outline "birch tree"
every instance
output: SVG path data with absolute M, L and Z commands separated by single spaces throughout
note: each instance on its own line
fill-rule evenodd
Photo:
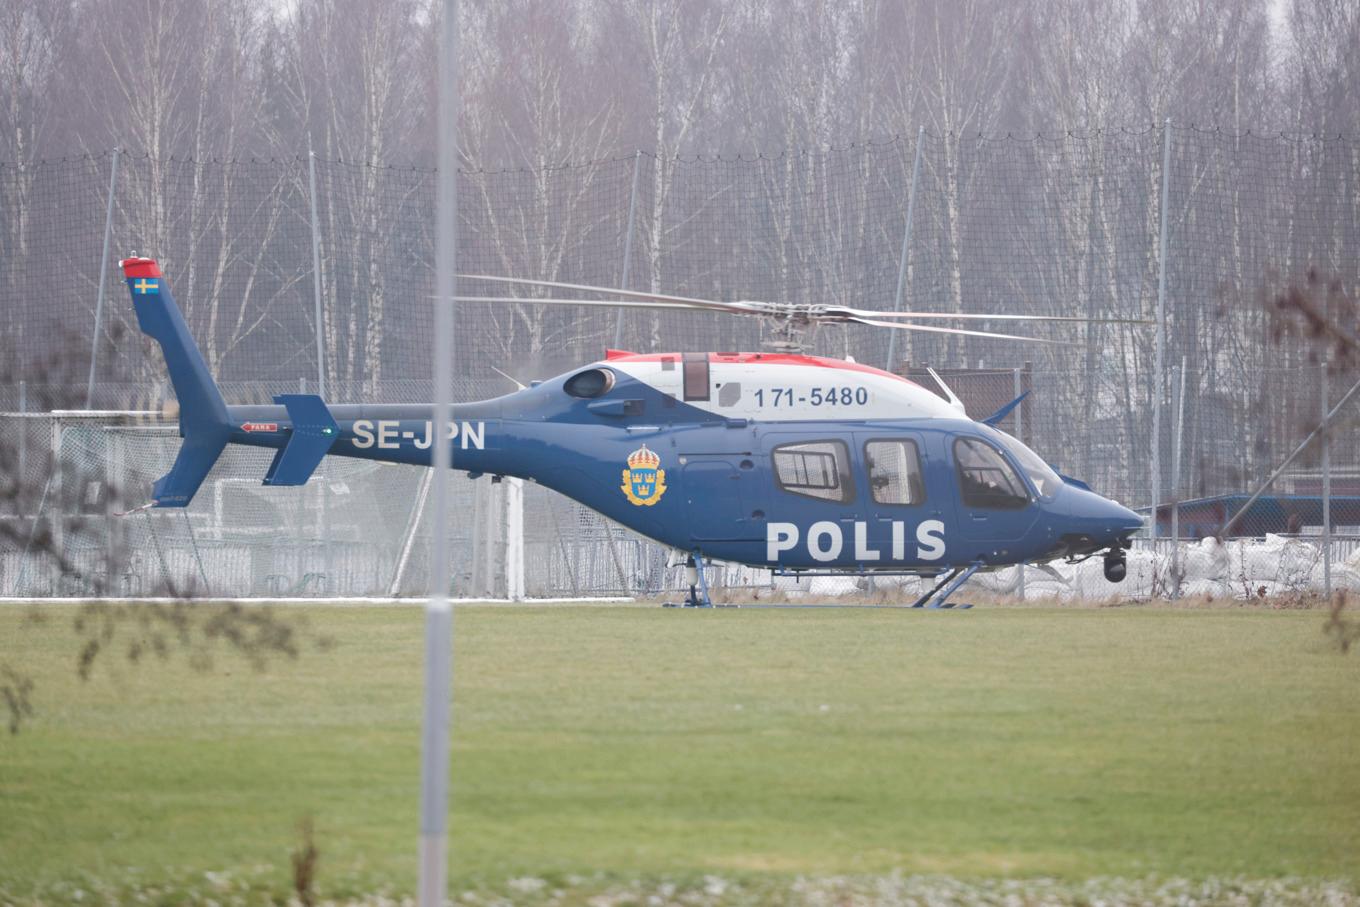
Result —
M 158 258 L 174 280 L 187 317 L 195 329 L 211 369 L 219 370 L 226 355 L 268 322 L 272 308 L 288 287 L 262 285 L 265 254 L 283 216 L 279 198 L 287 177 L 276 172 L 260 191 L 233 160 L 257 146 L 256 114 L 262 101 L 257 57 L 262 10 L 257 0 L 144 0 L 132 6 L 111 2 L 92 3 L 87 10 L 93 36 L 91 96 L 101 119 L 99 130 L 88 131 L 86 141 L 107 147 L 117 143 L 131 152 L 119 180 L 120 235 Z
M 384 348 L 389 300 L 388 281 L 400 215 L 420 216 L 412 210 L 421 182 L 394 180 L 387 166 L 410 160 L 410 149 L 420 131 L 428 97 L 425 88 L 433 62 L 427 37 L 434 27 L 432 7 L 420 0 L 295 0 L 278 23 L 280 107 L 302 130 L 280 130 L 280 136 L 290 136 L 298 153 L 310 148 L 325 164 L 319 168 L 318 190 L 322 203 L 322 293 L 327 314 L 324 333 L 325 374 L 365 396 L 373 396 L 385 374 Z M 422 256 L 429 263 L 431 250 Z
M 913 75 L 921 93 L 920 113 L 927 130 L 938 139 L 932 143 L 935 153 L 925 157 L 925 167 L 940 192 L 936 227 L 945 234 L 946 310 L 964 312 L 963 283 L 964 214 L 972 186 L 965 165 L 968 152 L 977 148 L 977 137 L 994 132 L 1001 117 L 1007 80 L 1012 70 L 1014 51 L 1009 39 L 1019 19 L 1014 4 L 984 0 L 963 0 L 951 5 L 923 5 L 915 20 L 922 34 L 913 62 Z M 946 340 L 947 358 L 961 358 L 964 344 Z
M 885 188 L 874 165 L 879 157 L 862 151 L 856 155 L 854 174 L 832 174 L 827 167 L 844 162 L 847 154 L 812 154 L 830 146 L 843 146 L 849 137 L 885 139 L 878 112 L 885 84 L 891 82 L 893 68 L 884 48 L 900 34 L 886 34 L 884 4 L 871 0 L 853 3 L 832 3 L 825 0 L 798 0 L 775 8 L 755 3 L 743 32 L 760 37 L 751 41 L 755 57 L 741 60 L 738 88 L 739 105 L 758 134 L 780 152 L 757 164 L 770 215 L 764 243 L 778 297 L 788 301 L 836 302 L 867 306 L 884 301 L 860 298 L 855 285 L 871 225 L 867 217 L 870 195 Z M 805 281 L 811 268 L 825 275 L 826 287 L 816 288 Z
M 64 3 L 36 4 L 22 0 L 0 0 L 0 160 L 7 164 L 0 172 L 0 199 L 6 212 L 0 227 L 0 258 L 10 263 L 5 269 L 4 285 L 12 294 L 18 287 L 17 278 L 29 260 L 33 208 L 34 168 L 60 100 L 56 97 L 59 57 L 71 30 L 70 10 Z M 11 308 L 6 311 L 3 333 L 12 345 L 12 356 L 25 349 L 25 311 Z
M 663 257 L 668 232 L 667 216 L 675 183 L 675 156 L 688 147 L 703 130 L 704 117 L 717 106 L 716 97 L 721 94 L 715 83 L 720 50 L 732 24 L 732 15 L 723 3 L 707 3 L 700 0 L 604 0 L 603 9 L 626 45 L 618 50 L 619 66 L 638 87 L 636 113 L 648 126 L 645 142 L 655 156 L 643 227 L 649 289 L 656 293 L 664 290 Z M 660 345 L 659 320 L 653 316 L 648 346 L 654 350 Z
M 612 284 L 618 277 L 609 262 L 582 262 L 590 241 L 621 233 L 625 211 L 600 211 L 597 187 L 601 174 L 623 175 L 632 165 L 626 161 L 603 161 L 619 144 L 616 99 L 595 89 L 604 76 L 599 60 L 598 38 L 576 6 L 546 8 L 529 0 L 517 0 L 488 7 L 477 29 L 485 38 L 473 49 L 472 78 L 466 81 L 470 108 L 462 131 L 472 211 L 465 211 L 464 222 L 477 233 L 477 259 L 491 262 L 496 273 L 546 280 L 575 279 Z M 495 328 L 485 333 L 492 347 L 485 352 L 504 362 L 526 355 L 537 364 L 548 350 L 578 346 L 588 333 L 603 331 L 605 319 L 538 305 L 478 308 Z M 605 269 L 594 275 L 581 275 L 578 269 L 592 263 Z

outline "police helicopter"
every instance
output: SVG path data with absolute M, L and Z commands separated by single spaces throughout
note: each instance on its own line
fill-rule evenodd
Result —
M 779 340 L 765 352 L 634 353 L 610 349 L 600 361 L 491 400 L 454 405 L 450 425 L 435 429 L 430 405 L 327 403 L 315 394 L 280 394 L 273 405 L 226 405 L 154 259 L 134 255 L 120 262 L 141 330 L 160 344 L 179 407 L 180 450 L 170 472 L 155 482 L 149 507 L 186 507 L 228 443 L 276 449 L 264 485 L 303 485 L 326 455 L 428 466 L 439 438 L 451 445 L 453 466 L 472 475 L 516 476 L 550 488 L 681 554 L 688 568 L 688 606 L 711 606 L 702 568 L 708 559 L 764 567 L 781 574 L 917 575 L 936 581 L 911 607 L 950 607 L 949 597 L 977 571 L 1060 558 L 1079 560 L 1103 553 L 1105 577 L 1115 583 L 1125 577 L 1125 551 L 1143 522 L 1137 514 L 1054 469 L 1028 447 L 996 427 L 1024 395 L 982 420 L 971 419 L 958 398 L 932 370 L 943 396 L 901 376 L 860 363 L 800 353 L 801 334 L 821 324 L 863 324 L 898 330 L 1046 342 L 1035 338 L 927 324 L 931 320 L 1086 322 L 1076 317 L 870 311 L 841 306 L 710 300 L 549 281 L 465 274 L 465 279 L 575 294 L 569 297 L 458 296 L 460 300 L 714 312 L 772 320 Z

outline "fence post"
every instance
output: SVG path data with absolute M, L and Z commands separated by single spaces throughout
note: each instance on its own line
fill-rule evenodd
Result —
M 1161 414 L 1164 389 L 1165 302 L 1168 237 L 1169 176 L 1171 145 L 1171 121 L 1169 117 L 1164 122 L 1164 145 L 1160 213 L 1159 269 L 1156 317 L 1155 352 L 1152 401 L 1153 417 L 1151 436 L 1151 494 L 1152 498 L 1150 536 L 1154 541 L 1157 537 L 1158 513 L 1161 495 Z
M 321 543 L 321 558 L 323 579 L 318 597 L 324 597 L 331 582 L 332 562 L 331 540 L 329 536 L 325 472 L 327 468 L 324 458 L 314 473 L 315 482 L 308 482 L 314 485 L 317 508 L 317 520 L 316 531 Z M 307 391 L 307 377 L 298 377 L 298 393 L 306 395 Z M 299 589 L 305 594 L 305 587 L 300 582 L 305 579 L 308 571 L 304 568 L 299 579 Z
M 632 586 L 625 571 L 622 560 L 617 547 L 615 536 L 612 530 L 612 523 L 605 517 L 602 521 L 602 527 L 605 533 L 608 544 L 608 550 L 618 576 L 620 585 L 620 594 L 625 595 L 631 594 Z
M 924 125 L 918 131 L 911 181 L 909 192 L 902 244 L 899 261 L 899 270 L 895 294 L 893 311 L 901 311 L 905 290 L 910 242 L 914 211 L 914 205 L 919 179 L 924 132 Z M 890 331 L 888 352 L 885 370 L 893 371 L 896 348 L 897 331 Z
M 19 387 L 18 409 L 20 414 L 18 453 L 17 457 L 18 469 L 17 486 L 22 489 L 26 480 L 27 431 L 26 406 L 26 380 L 20 380 Z
M 64 497 L 64 467 L 62 455 L 64 426 L 61 418 L 54 416 L 51 421 L 50 434 L 50 442 L 52 461 L 51 486 L 53 494 L 53 512 L 50 528 L 52 550 L 64 557 L 66 553 L 64 547 L 65 502 Z M 35 519 L 41 519 L 41 508 Z
M 1023 402 L 1015 407 L 1015 437 L 1023 442 L 1024 430 L 1023 411 L 1024 407 Z M 1017 589 L 1019 598 L 1023 601 L 1026 597 L 1025 574 L 1025 565 L 1022 561 L 1017 566 L 1019 573 L 1018 585 Z M 1022 370 L 1015 367 L 1012 371 L 1013 377 L 1013 399 L 1019 397 L 1022 392 Z
M 641 155 L 641 150 L 636 150 L 635 154 L 624 247 L 622 270 L 618 286 L 622 289 L 627 289 L 629 280 L 635 212 Z M 613 346 L 616 350 L 622 346 L 622 337 L 624 309 L 617 311 Z
M 1330 431 L 1325 431 L 1321 439 L 1322 508 L 1322 548 L 1324 591 L 1326 598 L 1330 601 L 1332 594 L 1331 561 L 1331 513 L 1330 509 L 1331 487 L 1330 458 Z M 1324 360 L 1320 365 L 1320 377 L 1321 417 L 1326 425 L 1328 413 L 1328 379 L 1327 364 Z
M 102 327 L 102 311 L 105 292 L 116 182 L 120 152 L 115 146 L 112 151 L 109 188 L 106 209 L 106 214 L 97 293 L 97 299 L 85 406 L 87 410 L 91 408 L 96 368 L 97 354 Z
M 1178 375 L 1179 381 L 1178 398 L 1175 429 L 1173 437 L 1173 461 L 1171 495 L 1172 597 L 1179 598 L 1181 591 L 1181 569 L 1180 564 L 1179 521 L 1180 474 L 1184 416 L 1187 357 L 1183 356 Z
M 503 481 L 505 492 L 505 555 L 506 597 L 514 602 L 525 598 L 524 518 L 523 479 L 507 476 Z
M 324 352 L 324 313 L 321 282 L 319 226 L 315 170 L 315 155 L 308 136 L 308 160 L 309 194 L 313 272 L 313 286 L 318 395 L 324 399 L 326 395 Z M 318 488 L 319 518 L 323 549 L 325 579 L 320 594 L 325 595 L 327 591 L 337 594 L 341 592 L 338 581 L 333 578 L 334 562 L 329 526 L 328 500 L 326 494 L 324 476 L 319 476 L 321 483 Z
M 322 398 L 326 396 L 323 335 L 324 331 L 320 260 L 319 222 L 318 217 L 315 166 L 315 155 L 310 146 L 309 137 L 308 162 L 310 213 L 314 295 L 315 339 L 317 358 L 318 393 Z

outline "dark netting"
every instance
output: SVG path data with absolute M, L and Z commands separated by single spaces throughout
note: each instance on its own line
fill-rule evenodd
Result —
M 465 174 L 459 185 L 459 266 L 459 273 L 500 275 L 616 288 L 622 282 L 626 225 L 635 164 L 634 157 L 542 171 L 484 171 Z M 502 303 L 462 303 L 455 327 L 456 369 L 467 375 L 489 375 L 491 365 L 524 381 L 548 377 L 602 356 L 607 345 L 613 342 L 617 312 L 607 309 Z M 580 293 L 461 280 L 459 293 L 480 296 L 578 297 Z M 641 251 L 635 239 L 632 260 L 637 261 Z
M 4 381 L 11 384 L 21 380 L 67 384 L 66 406 L 84 402 L 85 381 L 91 352 L 102 241 L 111 164 L 111 154 L 18 166 L 0 163 L 0 320 Z
M 318 229 L 321 246 L 325 368 L 329 397 L 349 402 L 381 399 L 407 403 L 429 399 L 431 301 L 434 253 L 433 235 L 435 175 L 432 171 L 316 161 Z
M 1317 368 L 1321 347 L 1298 337 L 1276 338 L 1272 329 L 1273 302 L 1291 288 L 1336 285 L 1353 301 L 1360 286 L 1360 213 L 1355 202 L 1360 176 L 1360 157 L 1353 142 L 1173 129 L 1171 149 L 1167 313 L 1167 369 L 1185 364 L 1187 374 L 1185 451 L 1190 493 L 1199 496 L 1229 493 L 1258 485 L 1320 419 Z M 1355 465 L 1357 444 L 1333 444 L 1333 466 Z M 1349 385 L 1347 381 L 1334 392 L 1337 399 Z M 1312 294 L 1325 306 L 1325 293 Z
M 1166 226 L 1165 346 L 1159 375 L 1152 326 L 1029 324 L 983 319 L 963 326 L 1063 341 L 1052 345 L 856 327 L 826 327 L 806 337 L 808 350 L 912 372 L 929 387 L 922 366 L 941 368 L 974 417 L 986 416 L 1023 388 L 1033 392 L 1020 413 L 1026 441 L 1064 472 L 1150 514 L 1156 485 L 1162 502 L 1185 501 L 1181 532 L 1192 536 L 1231 515 L 1319 422 L 1322 406 L 1320 348 L 1275 301 L 1301 298 L 1341 318 L 1360 295 L 1360 145 L 1349 139 L 1170 130 L 1158 127 L 1036 137 L 908 136 L 845 148 L 728 158 L 662 159 L 646 154 L 546 169 L 467 172 L 460 177 L 458 271 L 630 288 L 697 297 L 842 304 L 869 309 L 1153 319 L 1157 315 L 1163 221 Z M 0 376 L 0 401 L 25 440 L 23 470 L 38 487 L 14 518 L 30 518 L 50 480 L 54 428 L 31 414 L 85 407 L 87 375 L 94 359 L 93 408 L 158 413 L 170 396 L 160 356 L 137 329 L 116 260 L 132 251 L 158 258 L 230 402 L 249 402 L 320 385 L 333 402 L 429 400 L 435 172 L 316 160 L 315 231 L 308 159 L 220 162 L 118 157 L 105 299 L 96 336 L 100 261 L 113 154 L 0 167 L 0 342 L 7 366 Z M 770 325 L 733 316 L 464 302 L 455 327 L 459 399 L 496 395 L 513 386 L 497 370 L 524 381 L 560 373 L 616 345 L 639 351 L 758 349 L 775 338 Z M 597 517 L 532 490 L 525 496 L 536 592 L 564 594 L 659 587 L 664 572 L 652 548 L 635 550 Z M 1291 466 L 1233 532 L 1306 534 L 1321 521 L 1322 466 L 1312 451 Z M 173 441 L 134 426 L 115 444 L 80 440 L 83 459 L 143 484 L 173 451 Z M 361 523 L 335 516 L 360 497 L 382 509 L 386 474 L 336 468 L 317 509 L 333 543 L 364 541 Z M 1349 417 L 1334 430 L 1330 464 L 1335 526 L 1360 533 L 1360 449 Z M 208 494 L 176 531 L 203 525 L 221 537 L 198 552 L 210 577 L 225 577 L 233 545 L 252 547 Z M 321 535 L 301 533 L 312 547 L 296 554 L 297 569 L 376 592 L 393 586 L 395 574 L 367 562 L 321 567 Z M 383 557 L 412 551 L 398 587 L 421 589 L 424 523 L 387 514 Z M 463 279 L 459 291 L 473 295 L 573 295 Z M 319 365 L 312 241 L 319 244 L 322 310 Z M 285 583 L 261 560 L 246 591 Z M 1355 376 L 1334 371 L 1326 398 L 1340 400 Z M 418 484 L 394 480 L 409 518 Z M 259 479 L 253 459 L 234 458 L 248 474 L 233 494 Z M 263 498 L 255 504 L 259 527 L 273 520 Z M 73 439 L 98 433 L 61 423 Z
M 153 344 L 140 334 L 116 260 L 132 252 L 157 258 L 211 369 L 223 380 L 256 379 L 288 382 L 316 374 L 314 348 L 308 346 L 313 321 L 306 163 L 296 160 L 237 161 L 165 160 L 123 154 L 118 165 L 102 346 L 99 367 L 102 378 L 151 388 L 166 380 Z M 104 399 L 103 407 L 126 406 L 127 400 Z
M 894 305 L 913 147 L 910 141 L 897 140 L 839 150 L 699 161 L 645 159 L 638 202 L 639 212 L 632 275 L 635 285 L 706 298 L 848 305 L 872 309 L 891 309 Z M 706 314 L 628 315 L 628 345 L 644 349 L 721 350 L 757 349 L 772 333 L 769 325 Z M 811 334 L 808 347 L 818 354 L 848 356 L 881 365 L 886 364 L 887 336 L 864 327 L 828 327 Z

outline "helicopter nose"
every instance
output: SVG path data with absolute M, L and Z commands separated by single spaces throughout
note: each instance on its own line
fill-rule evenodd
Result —
M 1115 544 L 1143 527 L 1144 521 L 1137 513 L 1118 503 L 1088 490 L 1068 486 L 1060 498 L 1061 510 L 1065 512 L 1064 522 L 1069 532 L 1081 534 L 1102 545 Z
M 1108 513 L 1105 517 L 1110 526 L 1113 533 L 1119 536 L 1123 536 L 1138 531 L 1144 527 L 1144 519 L 1140 515 L 1128 508 L 1114 501 L 1107 499 L 1102 499 L 1108 509 Z

